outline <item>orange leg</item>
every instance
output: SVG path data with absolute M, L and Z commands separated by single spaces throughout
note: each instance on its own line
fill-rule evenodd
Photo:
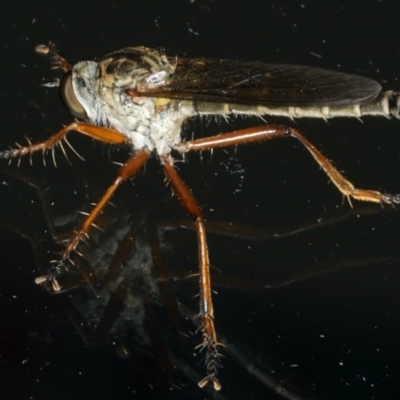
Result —
M 0 159 L 10 159 L 19 157 L 39 151 L 42 151 L 43 154 L 57 145 L 60 145 L 64 152 L 62 144 L 62 140 L 66 140 L 66 136 L 71 130 L 86 135 L 93 139 L 109 144 L 121 144 L 126 142 L 126 137 L 118 131 L 110 128 L 99 127 L 83 122 L 74 122 L 62 128 L 62 129 L 50 138 L 43 142 L 22 147 L 18 146 L 19 148 L 2 151 L 0 153 Z
M 68 244 L 62 254 L 62 259 L 67 259 L 71 251 L 75 250 L 77 245 L 82 237 L 84 236 L 92 224 L 94 220 L 108 202 L 111 197 L 122 182 L 131 177 L 134 173 L 138 171 L 143 164 L 148 160 L 150 154 L 146 151 L 140 151 L 129 158 L 127 162 L 122 166 L 118 173 L 117 177 L 84 221 L 79 229 Z
M 61 259 L 56 265 L 56 269 L 62 267 L 70 257 L 70 253 L 75 250 L 79 242 L 86 234 L 95 219 L 108 202 L 113 194 L 122 182 L 128 179 L 142 167 L 149 158 L 149 152 L 143 150 L 130 157 L 126 163 L 121 167 L 115 180 L 107 190 L 100 200 L 85 219 L 79 229 L 70 240 L 61 254 Z M 45 277 L 40 277 L 36 279 L 36 283 L 42 283 L 46 281 L 51 281 L 54 290 L 57 291 L 61 289 L 53 273 L 52 273 Z
M 221 386 L 216 376 L 219 365 L 220 355 L 218 351 L 218 346 L 217 337 L 214 325 L 214 313 L 212 299 L 212 292 L 210 276 L 210 266 L 204 222 L 200 209 L 191 193 L 179 176 L 169 160 L 162 158 L 164 171 L 175 193 L 180 200 L 187 213 L 193 218 L 195 224 L 198 237 L 199 250 L 200 274 L 199 284 L 200 288 L 200 316 L 202 319 L 201 331 L 202 330 L 203 341 L 199 346 L 200 349 L 206 351 L 206 357 L 207 376 L 199 382 L 199 387 L 203 387 L 210 382 L 215 390 L 220 390 Z
M 353 184 L 344 177 L 320 151 L 299 131 L 290 127 L 278 125 L 264 125 L 262 126 L 250 128 L 196 140 L 189 142 L 181 142 L 174 149 L 180 152 L 185 153 L 191 151 L 199 151 L 248 143 L 283 137 L 293 137 L 299 140 L 310 153 L 316 161 L 325 172 L 333 183 L 338 189 L 348 200 L 351 206 L 351 199 L 362 201 L 395 205 L 400 204 L 400 195 L 394 195 L 382 193 L 378 191 L 361 189 L 355 188 Z

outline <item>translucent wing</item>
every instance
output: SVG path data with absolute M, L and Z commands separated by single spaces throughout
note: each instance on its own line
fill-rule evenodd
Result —
M 381 90 L 380 84 L 375 81 L 365 77 L 306 66 L 277 64 L 267 64 L 260 62 L 245 62 L 234 60 L 220 59 L 201 59 L 179 58 L 175 60 L 170 58 L 171 65 L 176 63 L 176 69 L 172 76 L 162 85 L 157 88 L 146 91 L 143 95 L 150 96 L 213 102 L 222 102 L 276 106 L 329 106 L 365 103 L 375 98 Z

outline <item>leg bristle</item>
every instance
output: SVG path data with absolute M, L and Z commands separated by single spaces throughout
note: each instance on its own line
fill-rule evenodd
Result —
M 85 160 L 73 147 L 68 141 L 66 137 L 64 137 L 64 140 L 69 147 L 77 156 L 79 158 L 83 161 L 85 161 Z
M 62 141 L 60 141 L 59 144 L 66 159 L 69 164 L 72 165 L 72 164 L 68 157 L 64 147 L 62 143 Z M 65 138 L 64 139 L 65 141 Z

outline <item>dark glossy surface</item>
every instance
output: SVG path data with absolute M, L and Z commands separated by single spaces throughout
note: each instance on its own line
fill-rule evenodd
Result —
M 301 147 L 287 139 L 225 151 L 188 157 L 188 162 L 179 164 L 180 173 L 196 195 L 209 222 L 220 221 L 231 236 L 216 235 L 210 226 L 209 240 L 215 288 L 216 327 L 229 343 L 259 365 L 262 371 L 287 387 L 301 399 L 397 399 L 400 346 L 399 259 L 400 218 L 397 210 L 357 208 L 353 217 L 346 217 L 349 207 Z M 269 63 L 302 64 L 369 77 L 381 83 L 384 89 L 399 89 L 399 43 L 394 5 L 385 2 L 317 4 L 313 2 L 235 2 L 172 2 L 144 1 L 133 4 L 118 1 L 106 7 L 93 1 L 93 17 L 74 4 L 58 6 L 52 2 L 28 5 L 13 3 L 2 14 L 2 73 L 4 77 L 1 92 L 2 113 L 0 143 L 4 149 L 26 136 L 39 141 L 71 121 L 71 116 L 63 109 L 55 90 L 38 85 L 51 80 L 47 61 L 33 53 L 35 45 L 54 40 L 70 62 L 92 58 L 129 45 L 164 46 L 168 53 L 191 57 L 257 60 Z M 98 199 L 118 169 L 111 161 L 123 162 L 128 155 L 125 149 L 109 152 L 107 148 L 71 134 L 70 142 L 88 160 L 84 163 L 71 155 L 72 167 L 59 155 L 58 168 L 42 166 L 41 156 L 34 157 L 32 169 L 26 159 L 18 170 L 15 163 L 1 172 L 1 195 L 2 200 L 0 318 L 2 398 L 62 399 L 83 397 L 88 399 L 175 398 L 213 398 L 213 394 L 199 390 L 192 380 L 179 373 L 171 381 L 156 373 L 153 361 L 138 351 L 129 361 L 116 358 L 112 340 L 104 343 L 99 350 L 89 351 L 65 315 L 68 296 L 51 296 L 34 282 L 41 261 L 44 269 L 56 248 L 52 242 L 38 190 L 7 173 L 10 169 L 40 180 L 61 232 L 73 228 L 66 222 L 73 212 Z M 268 122 L 285 122 L 301 129 L 357 186 L 400 193 L 399 169 L 400 123 L 395 120 L 367 118 L 362 121 L 341 119 L 328 122 L 271 118 Z M 150 226 L 186 217 L 177 202 L 171 196 L 157 162 L 152 162 L 133 184 L 126 184 L 115 200 L 122 216 L 149 207 Z M 196 284 L 181 276 L 197 272 L 196 237 L 191 230 L 166 231 L 162 248 L 176 298 L 196 312 Z M 283 398 L 251 375 L 227 350 L 220 377 L 225 398 L 279 399 Z M 165 314 L 168 304 L 155 305 L 160 323 L 167 349 L 181 347 L 180 366 L 184 361 L 201 374 L 203 362 L 193 353 L 197 340 L 189 334 L 194 330 L 191 322 L 184 322 L 182 331 L 172 330 Z M 215 123 L 206 119 L 186 124 L 186 135 L 198 137 L 260 123 L 252 119 Z M 280 231 L 306 223 L 309 228 L 294 235 L 255 241 L 246 232 L 236 233 L 238 225 Z M 267 290 L 260 287 L 290 280 L 297 275 L 296 283 Z M 340 217 L 323 226 L 333 211 Z M 30 242 L 34 242 L 38 257 L 31 249 Z

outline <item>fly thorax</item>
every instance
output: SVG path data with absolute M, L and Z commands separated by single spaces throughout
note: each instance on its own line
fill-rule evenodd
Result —
M 106 56 L 100 62 L 86 61 L 77 64 L 73 69 L 74 91 L 85 110 L 89 120 L 95 125 L 111 127 L 123 133 L 135 149 L 141 149 L 146 148 L 150 151 L 155 150 L 161 155 L 169 153 L 171 148 L 180 142 L 180 131 L 184 116 L 180 113 L 177 101 L 163 98 L 151 97 L 151 91 L 168 84 L 170 78 L 175 71 L 175 67 L 165 55 L 154 50 L 141 47 L 124 49 Z

